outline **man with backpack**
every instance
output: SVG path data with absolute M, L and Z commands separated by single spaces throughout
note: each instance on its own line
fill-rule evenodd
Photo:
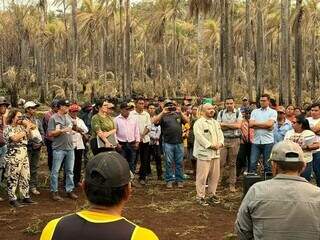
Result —
M 220 157 L 221 168 L 222 182 L 228 178 L 229 189 L 231 193 L 236 191 L 235 185 L 236 183 L 236 163 L 237 155 L 239 150 L 240 144 L 241 131 L 240 131 L 242 119 L 242 114 L 241 116 L 240 110 L 235 108 L 234 97 L 229 97 L 225 99 L 225 109 L 220 111 L 217 117 L 217 121 L 220 123 L 224 136 L 224 145 L 221 150 Z

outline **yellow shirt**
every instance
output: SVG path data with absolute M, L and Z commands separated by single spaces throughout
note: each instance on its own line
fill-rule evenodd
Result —
M 76 213 L 77 215 L 91 223 L 105 223 L 117 221 L 123 219 L 124 219 L 129 222 L 136 226 L 131 238 L 131 240 L 159 240 L 157 236 L 150 230 L 145 228 L 140 227 L 136 225 L 124 218 L 97 212 L 89 211 L 90 210 L 86 210 Z M 51 221 L 47 224 L 43 231 L 41 235 L 40 240 L 51 240 L 53 236 L 56 227 L 59 222 L 62 218 L 58 218 Z

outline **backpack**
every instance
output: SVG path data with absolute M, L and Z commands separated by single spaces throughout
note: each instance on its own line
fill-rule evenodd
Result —
M 238 109 L 237 108 L 236 114 L 236 118 L 237 120 L 240 114 L 240 110 Z M 221 110 L 219 114 L 222 121 L 223 113 L 224 115 L 224 110 Z

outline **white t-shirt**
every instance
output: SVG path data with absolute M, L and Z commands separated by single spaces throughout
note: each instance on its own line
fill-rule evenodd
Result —
M 301 133 L 297 133 L 293 131 L 295 130 L 293 129 L 287 132 L 284 138 L 284 140 L 290 140 L 298 144 L 302 147 L 306 145 L 309 145 L 317 141 L 314 132 L 313 132 L 309 130 L 305 130 Z M 308 163 L 312 161 L 312 155 L 313 151 L 311 150 L 303 150 L 304 155 L 303 157 L 306 163 Z
M 311 128 L 312 128 L 318 124 L 320 123 L 320 118 L 316 119 L 312 118 L 313 117 L 308 117 L 307 119 L 309 123 L 310 127 Z M 320 137 L 319 135 L 315 135 L 318 142 L 320 142 Z M 319 149 L 313 151 L 313 152 L 317 152 L 320 151 L 320 147 Z

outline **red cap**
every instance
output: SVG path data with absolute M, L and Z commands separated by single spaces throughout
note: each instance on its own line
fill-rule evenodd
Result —
M 77 112 L 81 110 L 79 109 L 81 109 L 79 105 L 75 104 L 73 104 L 69 107 L 69 111 L 72 112 Z

